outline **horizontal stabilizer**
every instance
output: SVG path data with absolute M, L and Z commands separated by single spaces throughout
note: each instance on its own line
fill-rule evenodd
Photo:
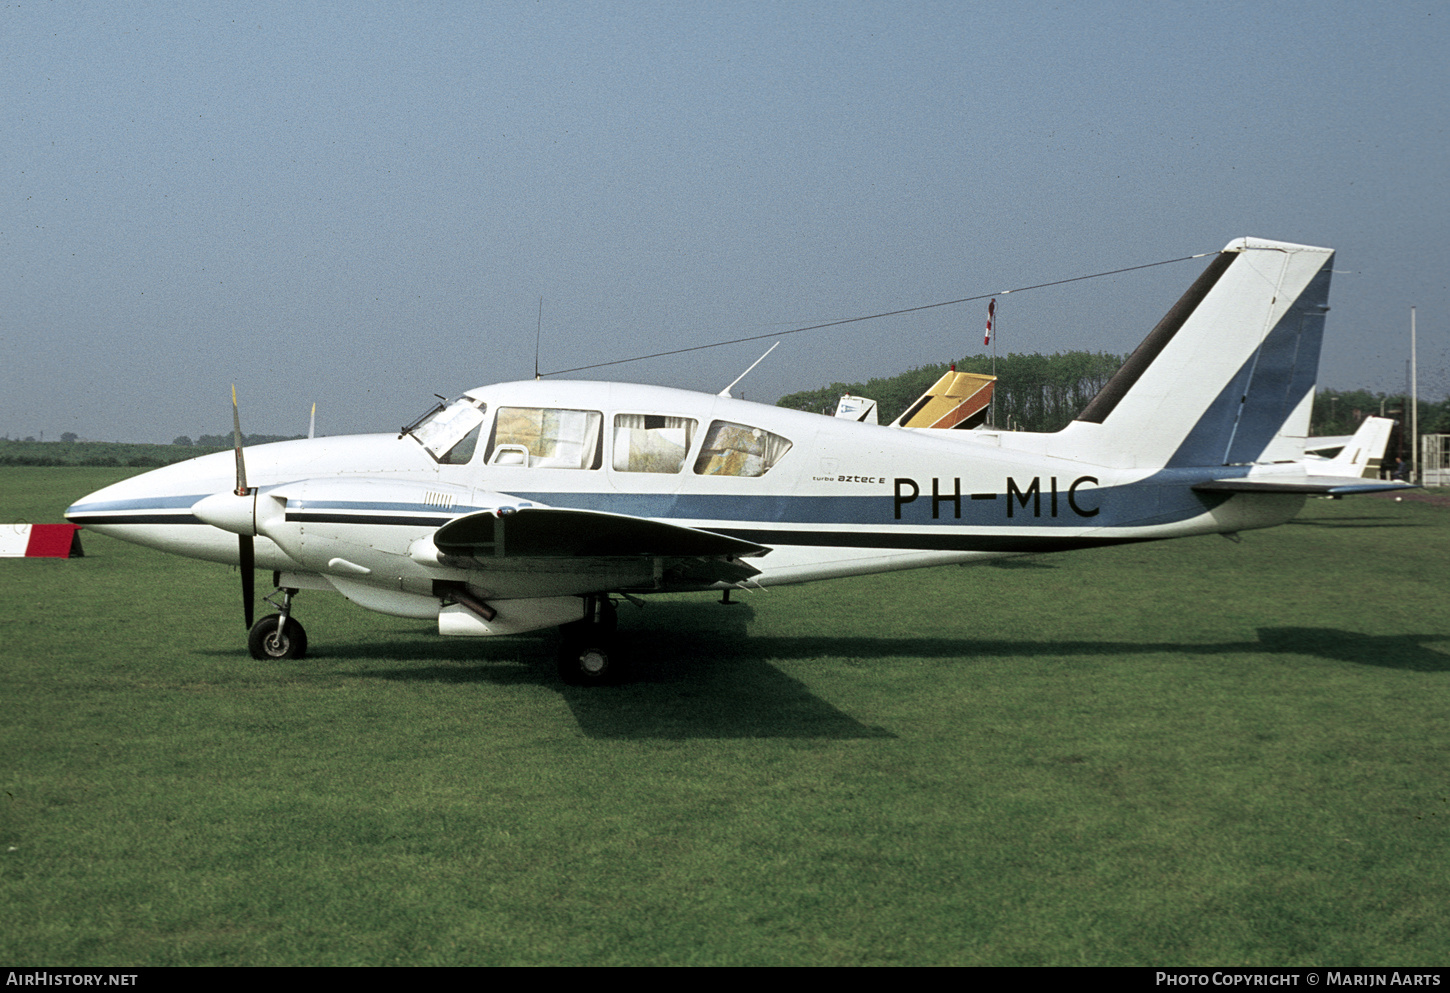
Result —
M 1321 436 L 1306 438 L 1305 449 L 1306 453 L 1337 452 L 1346 446 L 1352 439 L 1353 435 L 1345 435 L 1341 436 Z
M 523 508 L 501 515 L 489 510 L 462 517 L 439 528 L 432 540 L 443 554 L 504 557 L 673 557 L 750 556 L 764 554 L 769 548 L 721 534 L 629 516 L 591 511 L 549 508 Z
M 1264 478 L 1247 478 L 1215 480 L 1195 485 L 1191 488 L 1198 492 L 1241 493 L 1291 493 L 1339 495 L 1368 493 L 1417 488 L 1411 483 L 1389 480 L 1372 480 L 1356 477 L 1328 476 L 1293 476 L 1280 479 Z

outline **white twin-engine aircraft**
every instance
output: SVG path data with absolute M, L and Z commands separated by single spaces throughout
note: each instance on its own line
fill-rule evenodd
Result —
M 560 675 L 573 684 L 615 681 L 623 665 L 614 648 L 614 596 L 754 587 L 1272 526 L 1293 519 L 1308 495 L 1401 488 L 1304 454 L 1334 253 L 1328 249 L 1246 238 L 1228 245 L 1213 261 L 1076 420 L 1054 434 L 881 426 L 674 389 L 600 382 L 526 381 L 479 388 L 440 405 L 399 433 L 290 441 L 258 447 L 211 455 L 146 473 L 90 494 L 68 509 L 66 519 L 101 533 L 186 556 L 241 566 L 250 651 L 259 659 L 301 658 L 306 636 L 292 612 L 299 590 L 333 590 L 365 608 L 404 617 L 435 619 L 443 636 L 508 635 L 556 625 L 563 629 Z M 255 568 L 273 570 L 277 612 L 252 624 L 252 580 Z

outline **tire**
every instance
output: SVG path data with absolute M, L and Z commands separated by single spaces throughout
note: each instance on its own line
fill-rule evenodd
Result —
M 294 618 L 289 617 L 279 636 L 277 630 L 281 614 L 270 614 L 257 621 L 249 631 L 248 645 L 252 658 L 263 661 L 295 660 L 303 658 L 307 650 L 307 638 L 303 628 Z
M 560 648 L 558 660 L 558 670 L 561 680 L 568 685 L 585 686 L 615 685 L 623 679 L 624 667 L 622 658 L 616 650 L 612 639 L 599 637 L 597 633 L 594 637 L 571 637 L 566 634 Z

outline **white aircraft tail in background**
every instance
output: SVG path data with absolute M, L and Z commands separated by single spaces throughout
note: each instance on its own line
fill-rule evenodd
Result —
M 1374 416 L 1367 416 L 1352 437 L 1341 439 L 1310 439 L 1320 443 L 1313 448 L 1331 448 L 1336 446 L 1324 442 L 1339 441 L 1342 446 L 1337 454 L 1318 463 L 1312 461 L 1314 456 L 1309 456 L 1311 465 L 1317 473 L 1334 476 L 1356 476 L 1366 479 L 1381 479 L 1384 454 L 1396 425 L 1393 419 Z
M 875 400 L 845 393 L 840 399 L 834 414 L 835 417 L 874 425 L 879 423 L 877 405 Z

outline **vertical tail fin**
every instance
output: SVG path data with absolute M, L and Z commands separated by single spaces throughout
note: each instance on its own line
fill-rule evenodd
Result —
M 1396 422 L 1392 419 L 1371 416 L 1365 418 L 1356 432 L 1335 457 L 1313 465 L 1315 474 L 1379 479 L 1383 456 Z
M 1303 457 L 1327 304 L 1333 250 L 1245 237 L 1227 245 L 1063 435 L 1078 458 L 1114 467 L 1212 466 L 1298 460 Z

